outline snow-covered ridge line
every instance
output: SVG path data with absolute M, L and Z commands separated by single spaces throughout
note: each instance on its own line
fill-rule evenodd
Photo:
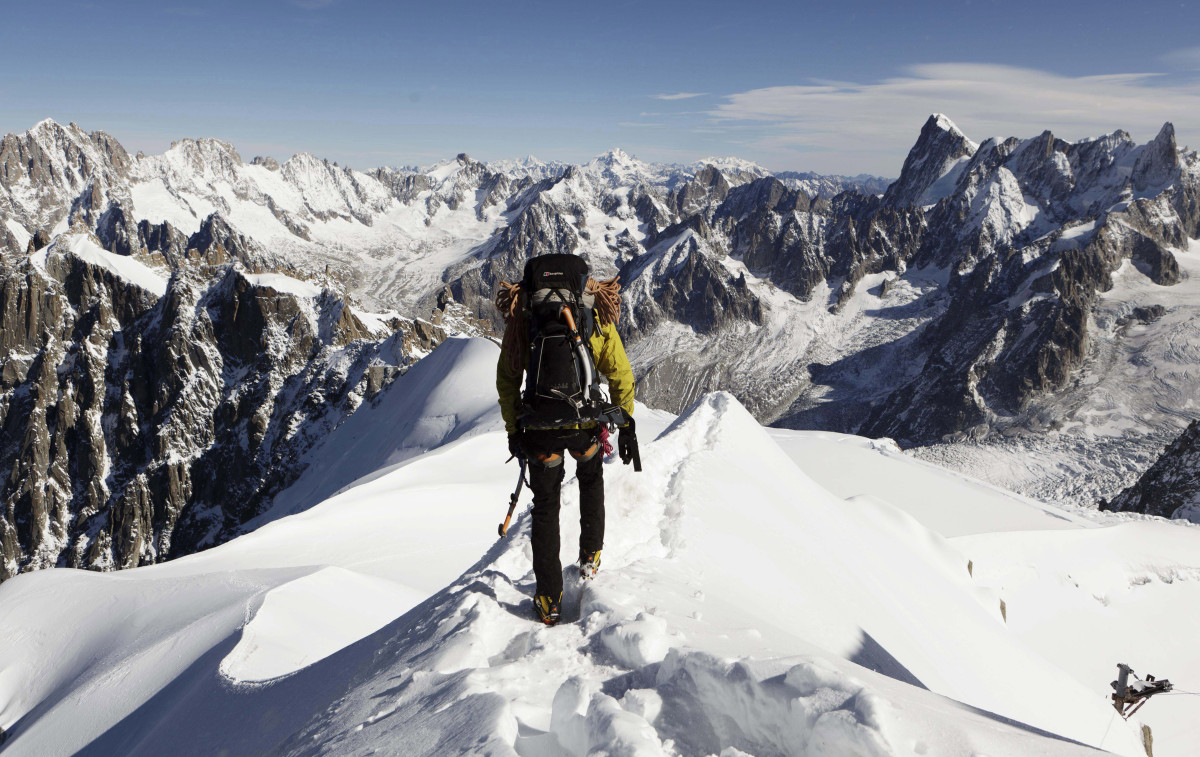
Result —
M 847 752 L 867 755 L 1088 754 L 1093 746 L 1130 756 L 1143 754 L 1137 726 L 1117 720 L 1090 673 L 1043 657 L 1044 639 L 1023 629 L 1071 622 L 1062 607 L 1093 623 L 1107 610 L 1086 592 L 1104 591 L 1113 608 L 1149 601 L 1146 612 L 1195 605 L 1187 583 L 1130 584 L 1127 567 L 1087 571 L 1082 592 L 1033 548 L 1006 564 L 1006 523 L 1022 541 L 1086 552 L 1088 565 L 1103 565 L 1104 548 L 1117 547 L 1132 564 L 1191 567 L 1187 544 L 1198 532 L 1151 524 L 1097 530 L 1036 513 L 1027 503 L 903 459 L 869 440 L 763 430 L 730 395 L 711 395 L 676 420 L 639 407 L 646 471 L 607 465 L 609 520 L 604 566 L 592 584 L 569 583 L 566 623 L 551 629 L 532 624 L 526 512 L 500 542 L 493 527 L 515 470 L 503 464 L 504 436 L 488 388 L 497 348 L 479 340 L 448 344 L 446 369 L 421 387 L 429 401 L 403 410 L 426 453 L 387 464 L 396 406 L 371 405 L 358 432 L 339 433 L 322 452 L 332 461 L 373 445 L 376 469 L 330 498 L 202 554 L 113 576 L 50 570 L 0 585 L 0 629 L 9 641 L 0 650 L 0 726 L 12 732 L 5 752 L 15 755 L 86 749 L 134 755 L 182 748 L 292 754 L 386 750 L 420 755 L 449 752 L 702 754 Z M 920 522 L 887 499 L 896 473 L 939 505 Z M 446 444 L 420 434 L 446 416 L 477 417 L 476 432 Z M 1066 640 L 1106 662 L 1117 654 L 1118 636 L 1091 633 Z M 1050 602 L 1005 586 L 1004 569 L 1062 579 L 1038 582 Z M 1156 723 L 1155 754 L 1182 754 L 1189 740 Z M 938 532 L 955 518 L 978 519 L 969 544 Z M 855 495 L 834 494 L 808 471 L 856 480 Z M 1180 662 L 1195 666 L 1196 652 L 1178 635 L 1161 639 Z M 575 519 L 564 516 L 564 557 L 574 547 Z M 122 621 L 131 612 L 141 619 L 135 635 Z M 574 486 L 566 486 L 564 511 L 575 506 Z M 356 447 L 373 419 L 373 442 Z
M 72 235 L 62 238 L 56 243 L 31 256 L 30 259 L 34 266 L 44 271 L 48 254 L 70 254 L 89 264 L 98 266 L 129 282 L 134 284 L 159 297 L 166 293 L 169 280 L 169 272 L 149 266 L 133 258 L 112 253 L 100 247 L 96 240 L 86 235 Z

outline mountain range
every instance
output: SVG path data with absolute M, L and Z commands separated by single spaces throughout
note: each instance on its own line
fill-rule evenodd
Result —
M 1123 131 L 1070 144 L 1052 135 L 973 142 L 944 115 L 925 122 L 897 180 L 777 174 L 747 161 L 717 157 L 686 166 L 647 163 L 616 149 L 579 166 L 528 159 L 484 164 L 464 154 L 426 168 L 355 170 L 308 155 L 244 160 L 231 144 L 212 139 L 181 140 L 160 156 L 130 155 L 112 136 L 46 121 L 0 142 L 0 336 L 6 347 L 0 367 L 0 462 L 4 467 L 0 578 L 41 566 L 121 567 L 183 554 L 231 538 L 306 468 L 311 441 L 336 426 L 449 334 L 493 334 L 501 321 L 490 303 L 499 281 L 516 279 L 529 256 L 555 252 L 582 254 L 598 277 L 618 276 L 624 289 L 621 327 L 645 403 L 678 413 L 711 390 L 730 390 L 762 423 L 891 437 L 927 460 L 994 472 L 1009 487 L 1082 505 L 1130 484 L 1195 415 L 1189 400 L 1200 386 L 1194 270 L 1200 263 L 1200 157 L 1176 145 L 1171 124 L 1142 146 Z M 1079 476 L 1039 472 L 1041 462 Z

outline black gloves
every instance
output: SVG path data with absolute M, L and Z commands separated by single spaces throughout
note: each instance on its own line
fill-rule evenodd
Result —
M 526 457 L 525 453 L 522 447 L 522 436 L 520 432 L 515 432 L 508 435 L 508 450 L 512 456 L 520 460 Z
M 623 463 L 628 465 L 632 462 L 635 467 L 635 471 L 641 471 L 641 465 L 640 458 L 633 417 L 628 417 L 628 424 L 619 428 L 618 437 L 618 453 Z

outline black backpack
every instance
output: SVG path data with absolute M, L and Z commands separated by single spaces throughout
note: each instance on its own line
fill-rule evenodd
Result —
M 607 401 L 601 390 L 589 342 L 595 329 L 594 298 L 585 292 L 589 269 L 584 258 L 569 254 L 548 254 L 529 259 L 526 264 L 521 286 L 526 301 L 530 351 L 521 415 L 522 427 L 528 429 L 558 428 L 586 421 L 609 422 L 614 409 Z

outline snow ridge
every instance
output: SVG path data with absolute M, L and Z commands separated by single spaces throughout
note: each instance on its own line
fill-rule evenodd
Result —
M 587 754 L 848 753 L 875 755 L 999 753 L 1085 754 L 1089 744 L 1132 756 L 1142 750 L 1137 730 L 1113 721 L 1105 700 L 1023 646 L 1006 628 L 995 593 L 974 584 L 956 547 L 874 495 L 839 499 L 810 479 L 729 394 L 713 394 L 654 436 L 669 419 L 641 409 L 646 471 L 609 466 L 610 529 L 601 574 L 584 585 L 568 571 L 563 625 L 546 629 L 531 622 L 527 512 L 504 540 L 487 533 L 497 512 L 495 493 L 514 471 L 500 464 L 501 431 L 466 438 L 361 481 L 326 502 L 199 555 L 115 576 L 50 571 L 21 577 L 0 587 L 0 598 L 23 630 L 0 653 L 1 680 L 0 725 L 14 730 L 10 754 L 87 749 L 135 755 L 189 745 L 283 754 L 351 753 L 383 748 L 408 754 L 463 752 Z M 46 622 L 77 629 L 63 618 L 96 602 L 156 608 L 148 621 L 156 652 L 138 655 L 146 643 L 111 627 L 95 628 L 85 655 L 55 655 L 56 645 L 80 641 L 44 634 L 37 668 L 11 668 Z M 449 585 L 436 588 L 453 563 L 436 563 L 440 543 L 459 556 L 484 555 Z M 97 718 L 78 717 L 100 695 L 112 705 Z M 570 516 L 563 518 L 565 553 L 578 535 Z M 46 604 L 50 582 L 74 601 Z M 573 486 L 566 486 L 565 515 L 578 505 Z M 463 369 L 486 373 L 485 361 L 470 360 Z

